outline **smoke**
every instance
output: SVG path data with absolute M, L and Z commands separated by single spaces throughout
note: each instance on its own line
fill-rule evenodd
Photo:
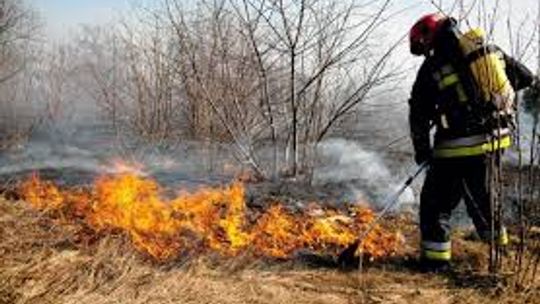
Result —
M 333 139 L 323 142 L 320 146 L 318 152 L 325 163 L 317 168 L 314 175 L 314 183 L 321 184 L 337 183 L 344 186 L 345 192 L 343 195 L 346 200 L 352 202 L 367 202 L 377 208 L 382 208 L 388 199 L 398 190 L 401 185 L 402 179 L 389 170 L 383 160 L 377 153 L 364 149 L 360 143 L 341 139 Z M 415 199 L 412 189 L 407 189 L 399 198 L 399 205 L 414 203 Z
M 55 127 L 45 126 L 34 131 L 28 142 L 10 151 L 0 154 L 0 181 L 25 176 L 32 171 L 39 171 L 44 178 L 68 185 L 88 184 L 104 173 L 119 173 L 127 171 L 141 175 L 155 177 L 160 184 L 176 188 L 189 188 L 203 185 L 227 183 L 238 173 L 232 153 L 232 148 L 227 145 L 215 145 L 207 146 L 204 142 L 184 141 L 177 146 L 170 149 L 164 149 L 152 144 L 146 144 L 136 141 L 119 144 L 116 134 L 109 127 L 98 122 L 93 123 Z M 402 168 L 389 169 L 388 164 L 394 162 L 385 162 L 379 154 L 366 149 L 358 142 L 341 139 L 323 141 L 317 152 L 321 160 L 314 169 L 314 181 L 316 186 L 330 186 L 331 194 L 331 200 L 346 200 L 350 202 L 368 202 L 378 209 L 384 205 L 386 198 L 394 193 L 401 184 L 403 176 L 399 177 Z M 411 203 L 415 201 L 413 193 L 409 188 L 400 198 L 401 203 Z
M 202 185 L 227 183 L 232 179 L 235 172 L 226 165 L 235 163 L 227 149 L 219 145 L 209 145 L 199 142 L 187 141 L 170 148 L 162 148 L 154 144 L 141 142 L 130 138 L 120 141 L 111 126 L 98 122 L 88 124 L 74 123 L 47 125 L 42 125 L 33 132 L 28 140 L 0 153 L 0 183 L 17 180 L 37 171 L 46 179 L 51 179 L 62 185 L 73 185 L 88 184 L 94 181 L 96 177 L 106 174 L 129 173 L 156 178 L 163 185 L 175 187 L 190 188 Z

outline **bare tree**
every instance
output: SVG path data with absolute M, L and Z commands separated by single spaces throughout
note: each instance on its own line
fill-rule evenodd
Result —
M 333 133 L 337 125 L 349 117 L 362 102 L 369 99 L 373 90 L 387 83 L 396 72 L 385 66 L 396 44 L 385 44 L 375 35 L 388 20 L 389 0 L 375 0 L 364 3 L 353 0 L 344 1 L 286 0 L 200 0 L 196 6 L 184 6 L 180 0 L 163 0 L 161 8 L 141 9 L 138 22 L 124 22 L 115 29 L 86 31 L 79 44 L 86 62 L 85 68 L 92 83 L 88 91 L 114 123 L 122 125 L 151 140 L 168 141 L 172 138 L 191 138 L 204 141 L 232 143 L 238 161 L 250 168 L 260 177 L 275 178 L 281 173 L 294 177 L 308 177 L 318 144 Z M 265 153 L 271 149 L 270 160 Z
M 188 99 L 200 106 L 208 105 L 216 119 L 224 128 L 237 147 L 241 157 L 258 173 L 267 176 L 274 176 L 280 167 L 278 155 L 287 155 L 288 171 L 293 176 L 297 176 L 308 161 L 316 144 L 328 135 L 335 124 L 367 97 L 368 93 L 391 75 L 384 67 L 390 53 L 391 45 L 386 51 L 374 50 L 371 44 L 374 33 L 386 21 L 384 14 L 388 8 L 389 1 L 373 1 L 370 9 L 355 2 L 347 3 L 340 1 L 272 1 L 256 0 L 203 2 L 196 13 L 187 14 L 179 1 L 169 0 L 165 3 L 165 20 L 170 23 L 176 36 L 174 41 L 179 47 L 178 57 L 174 61 L 187 92 Z M 257 145 L 269 139 L 274 149 L 270 174 L 259 162 L 256 152 Z M 361 20 L 356 19 L 360 10 L 366 17 Z M 284 147 L 284 154 L 278 151 L 280 145 Z
M 31 69 L 35 47 L 34 37 L 39 26 L 36 14 L 28 7 L 24 1 L 8 0 L 1 0 L 0 5 L 0 106 L 3 117 L 0 121 L 0 145 L 4 148 L 21 141 L 28 133 L 34 121 L 30 112 L 31 92 L 33 76 Z
M 87 75 L 85 88 L 88 94 L 111 120 L 118 131 L 129 131 L 154 143 L 178 137 L 181 129 L 179 125 L 181 108 L 178 103 L 182 95 L 177 91 L 178 86 L 175 82 L 169 60 L 171 49 L 167 40 L 169 35 L 163 34 L 161 26 L 155 23 L 150 27 L 143 28 L 129 24 L 123 23 L 113 30 L 101 28 L 84 28 L 78 43 L 83 70 Z

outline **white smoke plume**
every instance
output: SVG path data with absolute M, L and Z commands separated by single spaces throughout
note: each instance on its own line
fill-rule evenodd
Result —
M 364 202 L 366 201 L 376 208 L 383 208 L 387 199 L 397 191 L 406 178 L 396 176 L 388 169 L 383 160 L 377 153 L 364 149 L 360 143 L 343 139 L 334 139 L 323 142 L 318 151 L 325 163 L 315 170 L 314 181 L 318 184 L 337 183 L 343 185 L 345 189 L 344 198 L 351 202 Z M 398 205 L 411 204 L 415 203 L 415 197 L 412 189 L 408 189 L 400 196 Z

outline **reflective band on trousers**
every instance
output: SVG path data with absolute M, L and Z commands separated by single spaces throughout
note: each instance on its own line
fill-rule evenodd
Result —
M 490 141 L 475 145 L 469 146 L 455 147 L 447 148 L 439 147 L 435 147 L 434 152 L 434 158 L 447 158 L 469 156 L 480 155 L 498 150 L 507 148 L 511 146 L 512 141 L 510 136 L 505 136 L 500 139 L 495 139 Z
M 427 260 L 446 261 L 450 261 L 451 259 L 451 251 L 440 251 L 424 250 L 423 253 L 424 258 L 429 259 Z
M 426 241 L 422 241 L 422 248 L 427 249 L 439 251 L 443 251 L 450 250 L 451 248 L 451 243 L 450 241 L 446 242 L 440 242 Z
M 422 254 L 425 258 L 430 260 L 447 261 L 451 260 L 451 242 L 440 242 L 426 241 L 422 241 Z
M 508 233 L 506 227 L 502 227 L 500 231 L 501 232 L 496 233 L 495 238 L 496 243 L 500 246 L 505 246 L 509 244 L 509 238 Z M 486 242 L 491 242 L 491 232 L 487 231 L 485 232 L 481 232 L 479 233 L 481 238 Z
M 497 241 L 500 246 L 507 246 L 509 242 L 509 239 L 506 227 L 502 227 L 500 234 Z

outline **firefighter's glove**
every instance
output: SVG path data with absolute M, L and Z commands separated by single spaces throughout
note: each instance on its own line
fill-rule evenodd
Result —
M 426 150 L 424 151 L 417 151 L 415 155 L 415 161 L 417 165 L 423 164 L 425 162 L 430 162 L 432 158 L 432 151 L 430 150 Z

